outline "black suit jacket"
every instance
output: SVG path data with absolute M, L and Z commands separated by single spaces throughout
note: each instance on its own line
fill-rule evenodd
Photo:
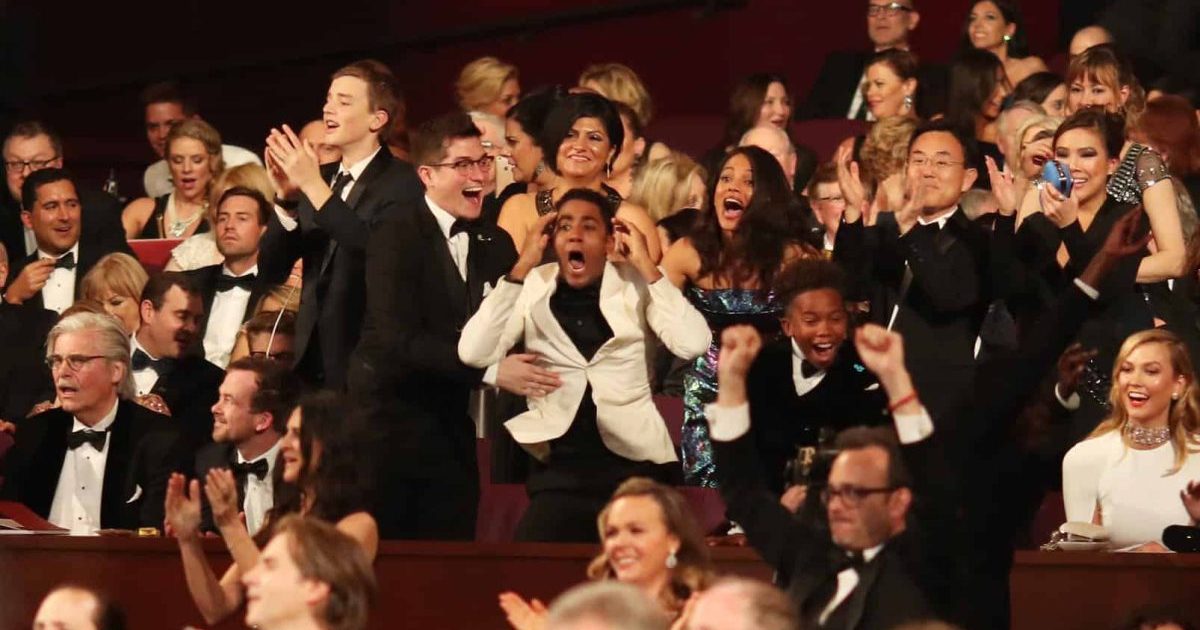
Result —
M 163 526 L 165 491 L 168 476 L 173 471 L 180 470 L 186 456 L 179 441 L 178 432 L 169 418 L 150 411 L 130 401 L 121 400 L 111 429 L 105 466 L 101 511 L 101 527 L 127 529 Z M 19 422 L 14 445 L 5 460 L 5 481 L 0 493 L 5 499 L 19 501 L 44 518 L 49 516 L 66 451 L 66 439 L 72 428 L 73 416 L 60 409 L 53 409 Z
M 206 360 L 203 356 L 188 355 L 179 359 L 170 360 L 174 367 L 164 375 L 160 375 L 150 393 L 160 395 L 171 412 L 172 419 L 178 426 L 189 448 L 195 449 L 211 440 L 213 421 L 211 409 L 218 399 L 218 389 L 224 377 L 224 371 Z
M 88 188 L 77 189 L 81 205 L 81 240 L 97 243 L 105 251 L 119 251 L 133 255 L 126 241 L 121 221 L 122 207 L 119 200 L 105 192 Z M 5 192 L 0 203 L 0 240 L 7 250 L 10 260 L 18 260 L 26 255 L 23 225 L 20 218 L 20 204 Z
M 81 235 L 75 272 L 74 295 L 78 297 L 84 276 L 103 256 L 118 251 L 128 253 L 128 248 L 120 249 L 114 248 L 111 243 L 93 238 L 86 239 Z M 33 255 L 13 259 L 9 276 L 10 282 L 17 277 L 26 266 L 38 259 L 36 251 Z M 38 292 L 25 303 L 40 308 L 45 307 L 41 291 Z
M 784 469 L 788 461 L 796 456 L 798 446 L 817 446 L 821 429 L 827 428 L 836 433 L 851 426 L 889 424 L 886 395 L 871 372 L 862 365 L 851 342 L 845 342 L 839 350 L 837 357 L 819 384 L 803 396 L 797 395 L 793 379 L 791 338 L 783 338 L 764 347 L 750 369 L 747 381 L 747 393 L 754 422 L 752 430 L 768 487 L 777 493 L 782 492 L 788 480 L 784 479 Z
M 374 415 L 390 435 L 388 456 L 399 474 L 417 476 L 476 475 L 474 427 L 467 414 L 469 393 L 481 380 L 483 371 L 463 365 L 456 351 L 462 328 L 481 302 L 485 284 L 492 286 L 516 261 L 516 252 L 510 237 L 498 227 L 477 223 L 470 235 L 467 282 L 463 281 L 452 259 L 443 234 L 428 205 L 423 201 L 408 207 L 397 220 L 384 223 L 372 234 L 366 265 L 368 300 L 362 338 L 354 354 L 348 379 L 351 393 L 378 408 Z
M 204 318 L 201 323 L 199 337 L 196 349 L 203 355 L 203 339 L 207 332 L 208 318 L 211 314 L 212 306 L 217 290 L 217 283 L 223 271 L 223 264 L 218 264 L 184 272 L 192 281 L 199 292 L 203 301 Z M 246 310 L 241 319 L 243 323 L 253 315 L 253 309 L 259 301 L 269 290 L 273 283 L 260 270 L 251 289 Z
M 829 53 L 826 57 L 817 79 L 808 94 L 807 98 L 797 112 L 797 118 L 802 119 L 825 118 L 845 118 L 856 91 L 860 89 L 860 82 L 867 61 L 872 54 L 862 51 L 842 51 Z
M 208 472 L 213 469 L 228 468 L 237 461 L 236 447 L 231 443 L 207 443 L 195 452 L 194 476 L 203 486 Z M 202 492 L 201 501 L 202 508 L 201 531 L 217 531 L 212 515 L 211 505 L 206 496 Z M 282 469 L 278 460 L 274 468 L 274 490 L 273 497 L 278 501 L 281 493 L 282 477 Z M 240 479 L 237 487 L 238 495 L 237 504 L 240 510 L 244 503 L 246 492 L 245 479 Z
M 45 346 L 47 335 L 58 318 L 55 313 L 30 304 L 12 305 L 0 300 L 0 361 L 0 419 L 15 420 L 23 418 L 36 403 L 54 399 L 55 394 L 49 371 L 45 364 Z
M 267 278 L 286 278 L 296 260 L 302 258 L 304 262 L 303 289 L 301 293 L 295 344 L 298 369 L 310 380 L 338 389 L 344 384 L 348 357 L 358 342 L 366 308 L 365 264 L 368 239 L 382 221 L 396 217 L 401 208 L 420 199 L 424 190 L 412 166 L 393 157 L 384 146 L 354 184 L 346 201 L 335 194 L 318 210 L 303 196 L 297 208 L 299 227 L 288 232 L 274 216 L 260 245 L 259 271 Z M 331 181 L 339 168 L 337 164 L 323 166 L 321 172 L 326 181 Z

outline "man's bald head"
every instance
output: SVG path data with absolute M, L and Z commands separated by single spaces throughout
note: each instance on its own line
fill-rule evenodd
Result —
M 738 147 L 756 146 L 772 154 L 780 164 L 787 178 L 788 184 L 792 188 L 797 158 L 795 149 L 787 133 L 783 130 L 773 125 L 759 125 L 745 132 L 738 143 Z
M 1104 27 L 1097 25 L 1091 25 L 1081 28 L 1072 38 L 1069 47 L 1069 56 L 1072 58 L 1082 53 L 1089 48 L 1102 44 L 1114 42 L 1113 36 Z

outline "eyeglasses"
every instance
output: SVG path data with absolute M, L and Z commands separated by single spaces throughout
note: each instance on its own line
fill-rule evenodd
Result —
M 291 352 L 278 352 L 269 354 L 266 352 L 258 351 L 248 353 L 250 357 L 256 359 L 265 359 L 272 360 L 284 363 L 290 363 L 295 359 L 295 354 Z
M 14 161 L 5 161 L 5 165 L 7 172 L 14 174 L 19 174 L 24 172 L 27 167 L 31 172 L 46 168 L 61 157 L 56 155 L 46 160 Z
M 965 161 L 955 161 L 941 158 L 934 160 L 921 156 L 909 159 L 909 165 L 919 169 L 928 166 L 932 166 L 937 172 L 944 172 L 954 166 L 963 165 Z
M 881 15 L 888 17 L 895 17 L 902 12 L 910 12 L 914 9 L 894 1 L 886 4 L 868 4 L 867 15 L 871 17 L 877 17 Z
M 50 355 L 45 360 L 46 365 L 52 370 L 59 370 L 65 364 L 67 368 L 73 372 L 79 371 L 89 362 L 96 359 L 105 358 L 104 355 L 69 355 L 65 356 L 55 355 Z
M 892 486 L 876 488 L 868 488 L 851 485 L 835 486 L 830 485 L 822 489 L 820 495 L 822 502 L 827 506 L 833 498 L 840 498 L 848 506 L 854 507 L 860 504 L 869 495 L 892 492 L 898 488 Z
M 457 160 L 453 162 L 445 163 L 430 164 L 429 166 L 438 167 L 448 167 L 452 168 L 461 176 L 466 176 L 470 174 L 472 167 L 477 167 L 481 173 L 487 174 L 494 164 L 495 158 L 489 155 L 486 155 L 477 160 L 472 160 L 465 158 Z

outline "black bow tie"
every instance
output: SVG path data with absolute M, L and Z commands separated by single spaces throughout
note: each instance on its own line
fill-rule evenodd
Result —
M 131 360 L 131 366 L 133 371 L 140 371 L 148 368 L 154 370 L 160 377 L 169 372 L 174 363 L 169 359 L 153 359 L 141 349 L 134 350 Z
M 232 276 L 223 274 L 218 277 L 216 284 L 216 292 L 223 292 L 235 288 L 240 288 L 247 291 L 251 291 L 256 280 L 256 274 L 249 274 L 241 276 Z
M 449 235 L 451 239 L 459 233 L 464 232 L 470 234 L 472 226 L 472 223 L 460 218 L 454 221 L 450 229 Z
M 860 572 L 866 563 L 862 551 L 847 551 L 834 547 L 830 553 L 830 561 L 834 573 L 837 573 L 848 568 L 852 568 Z
M 67 437 L 67 445 L 70 450 L 74 450 L 85 444 L 90 444 L 98 451 L 103 450 L 105 443 L 107 431 L 98 431 L 87 429 L 82 429 L 70 433 Z
M 64 269 L 71 270 L 75 269 L 76 265 L 74 252 L 68 252 L 68 253 L 56 259 L 54 267 L 57 269 L 61 268 Z
M 268 471 L 268 464 L 265 458 L 253 462 L 239 463 L 234 463 L 231 465 L 232 471 L 237 478 L 244 478 L 248 475 L 253 475 L 261 480 L 266 478 Z
M 806 359 L 802 359 L 801 364 L 801 374 L 803 378 L 808 379 L 824 371 Z

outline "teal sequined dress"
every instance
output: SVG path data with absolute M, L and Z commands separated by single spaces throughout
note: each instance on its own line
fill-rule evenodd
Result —
M 764 343 L 779 335 L 782 308 L 772 291 L 752 289 L 703 289 L 692 285 L 684 292 L 688 299 L 703 315 L 713 332 L 713 341 L 706 353 L 696 359 L 684 376 L 684 423 L 682 431 L 682 460 L 685 482 L 689 485 L 716 487 L 715 469 L 707 422 L 704 415 L 704 406 L 715 401 L 717 390 L 716 366 L 719 353 L 721 331 L 727 326 L 741 324 L 753 325 L 764 337 Z

